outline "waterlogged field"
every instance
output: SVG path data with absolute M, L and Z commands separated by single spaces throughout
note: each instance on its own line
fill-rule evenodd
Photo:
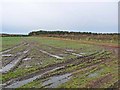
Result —
M 114 88 L 118 87 L 118 47 L 106 46 L 102 46 L 97 44 L 95 45 L 84 43 L 77 40 L 69 40 L 57 38 L 39 37 L 3 37 L 2 40 L 2 49 L 1 53 L 2 57 L 1 63 L 2 61 L 2 69 L 0 69 L 0 73 L 2 73 L 2 87 L 5 88 Z

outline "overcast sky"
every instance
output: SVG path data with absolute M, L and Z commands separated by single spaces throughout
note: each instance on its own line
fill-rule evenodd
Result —
M 7 33 L 17 33 L 22 34 L 22 33 L 26 34 L 31 31 L 34 30 L 40 29 L 51 30 L 62 30 L 77 31 L 81 31 L 100 32 L 118 32 L 118 5 L 117 0 L 91 0 L 91 2 L 86 1 L 88 0 L 81 1 L 83 0 L 78 1 L 74 0 L 75 1 L 72 0 L 64 2 L 63 0 L 57 0 L 58 2 L 51 0 L 51 2 L 47 0 L 29 0 L 31 1 L 25 0 L 3 0 L 2 5 L 2 32 Z

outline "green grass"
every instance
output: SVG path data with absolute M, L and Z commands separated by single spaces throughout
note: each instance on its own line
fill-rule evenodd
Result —
M 81 44 L 80 44 L 73 42 L 67 41 L 56 39 L 51 38 L 47 37 L 49 38 L 41 37 L 29 37 L 29 40 L 37 41 L 39 43 L 53 46 L 64 48 L 80 48 Z M 83 45 L 82 44 L 82 46 L 83 46 Z
M 83 88 L 88 84 L 90 84 L 88 83 L 94 80 L 96 80 L 103 77 L 104 76 L 111 73 L 113 76 L 114 77 L 110 80 L 113 81 L 113 82 L 108 82 L 110 83 L 106 85 L 105 83 L 104 86 L 101 87 L 104 88 L 107 86 L 110 86 L 111 84 L 112 83 L 116 81 L 118 79 L 116 74 L 118 73 L 117 69 L 118 71 L 118 68 L 114 61 L 110 62 L 112 63 L 111 66 L 108 62 L 108 65 L 102 64 L 97 67 L 97 68 L 100 67 L 104 70 L 100 71 L 100 70 L 95 71 L 97 70 L 91 70 L 87 71 L 90 73 L 88 74 L 86 74 L 86 71 L 80 72 L 75 75 L 75 77 L 74 77 L 69 81 L 59 86 L 59 88 Z M 86 77 L 90 74 L 95 72 L 99 74 L 98 75 L 94 77 L 88 78 L 90 77 Z
M 118 46 L 119 41 L 118 43 L 118 41 L 108 40 L 95 40 L 97 39 L 93 40 L 95 39 L 89 40 L 84 39 L 76 40 L 61 38 L 47 37 L 30 37 L 28 38 L 33 38 L 37 40 L 39 39 L 41 42 L 42 43 L 49 44 L 50 46 L 50 44 L 54 46 L 54 45 L 57 46 L 55 45 L 59 46 L 68 47 L 79 48 L 79 45 L 77 44 L 76 46 L 76 43 L 79 43 L 79 44 L 84 45 L 84 44 L 91 45 L 109 45 Z M 70 44 L 69 45 L 69 46 L 66 45 Z
M 9 73 L 2 75 L 2 80 L 3 82 L 13 78 L 17 78 L 17 77 L 25 75 L 31 73 L 29 72 L 37 71 L 37 67 L 33 67 L 29 68 L 24 68 L 26 69 L 20 68 L 22 69 L 18 68 L 14 71 L 10 71 Z
M 2 42 L 0 42 L 1 45 L 2 43 L 2 51 L 7 49 L 13 47 L 18 44 L 22 41 L 22 38 L 20 37 L 2 37 Z
M 33 65 L 31 65 L 33 66 L 29 68 L 21 67 L 16 69 L 16 70 L 8 72 L 8 73 L 2 75 L 2 81 L 4 82 L 11 79 L 23 76 L 24 75 L 25 75 L 35 72 L 39 71 L 39 68 L 42 68 L 52 64 L 58 63 L 63 61 L 62 60 L 58 60 L 53 58 L 50 58 L 45 60 L 41 63 L 43 64 L 38 66 L 36 65 L 37 66 Z M 32 63 L 32 62 L 31 61 L 31 63 Z
M 105 84 L 105 85 L 101 87 L 107 87 L 111 85 L 111 83 L 115 82 L 117 79 L 117 73 L 118 67 L 116 63 L 114 62 L 117 62 L 117 58 L 112 57 L 115 56 L 110 53 L 112 52 L 107 52 L 103 53 L 104 51 L 104 49 L 103 48 L 96 45 L 87 44 L 80 42 L 77 40 L 71 40 L 59 39 L 48 37 L 25 37 L 24 39 L 28 42 L 36 42 L 38 46 L 42 49 L 43 48 L 41 44 L 50 45 L 48 46 L 58 47 L 62 49 L 75 49 L 76 51 L 85 53 L 86 55 L 89 54 L 93 53 L 96 51 L 100 51 L 100 53 L 96 54 L 95 59 L 93 59 L 93 62 L 87 63 L 80 63 L 79 65 L 75 65 L 69 64 L 68 67 L 62 70 L 63 69 L 54 72 L 48 73 L 51 75 L 68 72 L 72 72 L 77 70 L 82 67 L 88 66 L 90 64 L 97 62 L 97 58 L 98 59 L 101 57 L 108 57 L 111 59 L 113 59 L 113 61 L 107 62 L 108 63 L 98 65 L 95 69 L 89 69 L 89 67 L 84 71 L 80 71 L 80 72 L 75 74 L 69 81 L 59 86 L 59 87 L 70 88 L 84 87 L 91 82 L 91 81 L 96 80 L 110 73 L 116 78 L 113 78 L 109 84 Z M 16 78 L 24 75 L 29 74 L 38 70 L 37 68 L 42 67 L 43 67 L 60 62 L 64 62 L 63 61 L 68 59 L 68 57 L 64 58 L 64 60 L 59 60 L 54 58 L 50 58 L 46 56 L 48 58 L 44 58 L 43 54 L 41 54 L 38 56 L 39 51 L 37 52 L 36 50 L 32 49 L 32 51 L 30 55 L 31 57 L 35 57 L 36 58 L 32 60 L 39 60 L 40 57 L 42 61 L 42 64 L 38 66 L 34 66 L 35 62 L 31 62 L 29 63 L 33 63 L 33 67 L 29 68 L 18 68 L 14 71 L 12 72 L 11 70 L 9 73 L 2 75 L 2 81 L 6 81 L 10 79 Z M 15 45 L 20 43 L 22 40 L 22 38 L 18 37 L 3 37 L 2 40 L 3 44 L 2 42 L 3 47 L 2 50 L 4 50 L 11 47 L 15 46 Z M 25 88 L 28 87 L 30 88 L 35 86 L 36 87 L 41 87 L 42 81 L 44 79 L 40 79 L 29 83 L 21 87 Z M 95 77 L 89 78 L 87 76 L 92 73 L 93 73 L 95 72 L 99 73 L 99 75 Z M 103 69 L 103 71 L 97 71 L 97 67 L 98 69 L 99 67 Z M 72 55 L 69 56 L 72 58 L 74 58 L 74 56 Z M 50 52 L 49 50 L 48 48 L 48 52 Z M 47 47 L 46 45 L 45 47 Z M 47 48 L 46 49 L 47 51 Z M 54 53 L 54 50 L 53 51 Z M 102 53 L 104 54 L 101 54 Z
M 108 74 L 110 73 L 114 74 L 113 73 L 117 73 L 116 71 L 117 69 L 117 67 L 114 61 L 111 63 L 111 64 L 110 66 L 108 61 L 108 65 L 104 64 L 101 64 L 97 66 L 93 69 L 89 69 L 89 68 L 88 66 L 87 70 L 83 71 L 79 71 L 81 72 L 75 74 L 75 77 L 72 77 L 72 79 L 66 83 L 61 85 L 61 86 L 58 87 L 67 88 L 71 88 L 69 87 L 74 88 L 81 86 L 79 87 L 85 87 L 85 85 L 86 85 L 91 81 L 96 80 L 102 77 L 103 77 Z M 87 66 L 87 64 L 85 63 L 80 63 L 79 65 L 75 65 L 75 66 L 72 64 L 66 65 L 70 67 L 63 69 L 57 71 L 57 70 L 48 74 L 47 76 L 44 76 L 44 78 L 50 77 L 48 76 L 51 75 L 55 75 L 65 72 L 67 73 L 68 72 L 79 70 L 80 67 Z M 30 87 L 34 86 L 37 87 L 39 86 L 40 88 L 39 83 L 41 86 L 41 81 L 44 79 L 39 79 L 37 80 L 36 80 L 23 86 L 24 87 Z M 103 54 L 101 54 L 102 52 L 100 52 L 100 53 L 96 55 L 96 59 L 101 56 L 102 57 L 107 57 L 102 55 L 104 55 L 105 54 L 104 53 L 108 54 L 110 53 L 108 52 L 104 52 Z M 98 73 L 98 75 L 94 77 L 88 78 L 88 75 L 93 73 Z M 111 81 L 113 81 L 117 80 L 115 79 L 113 80 Z M 110 68 L 111 66 L 112 64 L 112 68 Z M 111 85 L 111 84 L 112 83 L 108 84 Z M 112 72 L 113 71 L 114 71 L 116 72 Z M 92 61 L 91 63 L 93 63 Z M 99 69 L 100 68 L 102 69 Z
M 0 37 L 0 51 L 2 51 L 2 37 Z
M 29 42 L 29 40 L 34 41 L 40 44 L 51 45 L 49 46 L 57 47 L 65 49 L 78 49 L 82 52 L 88 52 L 86 53 L 92 52 L 97 50 L 98 51 L 103 49 L 95 45 L 85 44 L 78 42 L 77 40 L 75 41 L 62 39 L 58 39 L 50 37 L 28 37 L 26 38 Z

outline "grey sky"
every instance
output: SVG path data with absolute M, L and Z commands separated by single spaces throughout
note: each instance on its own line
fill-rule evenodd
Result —
M 21 0 L 21 2 L 14 2 L 14 0 L 11 2 L 9 2 L 6 0 L 2 3 L 2 32 L 9 33 L 27 33 L 33 30 L 39 29 L 54 30 L 67 30 L 82 31 L 101 32 L 117 32 L 118 30 L 118 6 L 117 2 L 53 2 L 44 2 L 32 1 L 30 2 Z

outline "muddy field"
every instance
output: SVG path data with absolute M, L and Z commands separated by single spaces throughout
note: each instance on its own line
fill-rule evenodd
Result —
M 2 57 L 2 60 L 0 61 L 2 65 L 0 72 L 2 75 L 1 79 L 2 81 L 1 87 L 6 88 L 118 88 L 118 81 L 119 83 L 118 76 L 118 47 L 96 45 L 86 44 L 76 41 L 72 41 L 63 39 L 34 37 L 27 37 L 17 40 L 17 43 L 12 44 L 8 44 L 7 41 L 7 37 L 5 40 L 3 44 L 3 49 L 0 53 Z

